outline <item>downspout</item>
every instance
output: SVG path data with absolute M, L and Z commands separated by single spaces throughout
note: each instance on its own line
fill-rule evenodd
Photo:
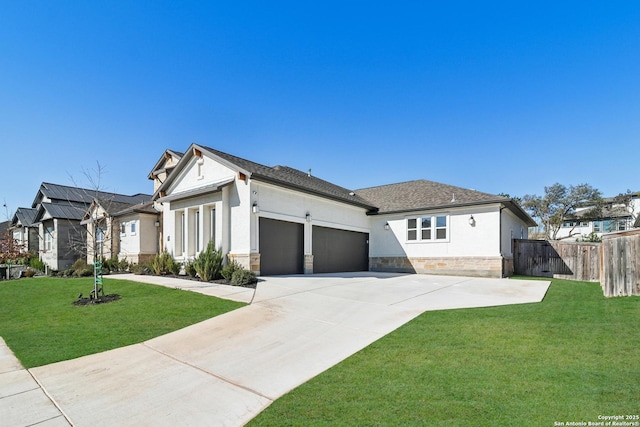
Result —
M 499 214 L 499 249 L 501 260 L 501 277 L 505 278 L 505 269 L 504 258 L 502 240 L 502 211 L 506 208 L 502 205 L 500 205 Z

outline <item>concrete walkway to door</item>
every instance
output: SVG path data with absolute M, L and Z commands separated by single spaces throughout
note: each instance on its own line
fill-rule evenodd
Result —
M 253 304 L 146 342 L 98 354 L 28 370 L 68 420 L 77 426 L 118 425 L 219 425 L 240 426 L 247 422 L 280 396 L 343 360 L 427 310 L 490 306 L 539 302 L 544 296 L 551 282 L 499 279 L 367 273 L 351 273 L 306 276 L 268 277 L 259 283 Z M 173 287 L 189 286 L 184 279 L 160 284 Z M 213 286 L 191 289 L 213 295 Z M 219 292 L 230 292 L 225 286 Z

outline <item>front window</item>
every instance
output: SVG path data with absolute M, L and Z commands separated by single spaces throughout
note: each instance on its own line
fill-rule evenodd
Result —
M 417 219 L 413 218 L 407 220 L 407 239 L 413 241 L 417 240 Z
M 407 218 L 407 241 L 435 241 L 448 239 L 448 216 L 444 215 L 439 216 L 424 216 L 416 218 Z

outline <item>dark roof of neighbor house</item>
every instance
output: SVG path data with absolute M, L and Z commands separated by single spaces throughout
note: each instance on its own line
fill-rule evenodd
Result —
M 90 204 L 94 199 L 107 200 L 111 200 L 116 202 L 131 203 L 141 203 L 150 200 L 152 195 L 139 193 L 131 196 L 121 194 L 63 185 L 43 182 L 40 187 L 31 208 L 36 208 L 42 196 L 50 199 L 52 203 L 63 202 L 80 202 Z
M 52 218 L 62 219 L 77 220 L 82 219 L 86 210 L 85 206 L 78 204 L 71 204 L 41 203 L 37 210 L 37 214 L 35 218 L 36 221 L 41 221 L 46 211 Z
M 252 179 L 273 183 L 289 188 L 321 196 L 365 208 L 369 210 L 375 210 L 375 206 L 360 197 L 350 190 L 296 169 L 285 166 L 276 166 L 270 167 L 219 151 L 209 147 L 203 146 L 199 147 L 227 163 L 248 173 Z
M 500 203 L 508 208 L 516 215 L 531 226 L 536 225 L 529 215 L 516 203 L 511 198 L 481 192 L 474 190 L 422 179 L 355 190 L 356 194 L 378 207 L 378 214 L 418 211 L 437 208 L 448 208 L 496 203 Z
M 131 205 L 121 210 L 114 213 L 113 216 L 117 217 L 133 213 L 139 213 L 154 214 L 156 215 L 160 213 L 156 210 L 152 201 L 150 201 L 143 203 L 139 204 Z
M 9 228 L 11 224 L 11 222 L 9 221 L 3 221 L 5 222 L 0 222 L 0 234 L 4 234 Z M 2 237 L 1 235 L 0 238 Z
M 18 221 L 23 227 L 30 227 L 34 225 L 37 212 L 37 209 L 33 208 L 26 208 L 22 207 L 17 209 L 13 217 L 12 221 L 12 225 L 17 225 Z

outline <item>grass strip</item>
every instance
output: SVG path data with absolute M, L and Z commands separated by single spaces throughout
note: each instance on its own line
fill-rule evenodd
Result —
M 33 278 L 0 282 L 0 334 L 25 367 L 30 368 L 138 343 L 179 329 L 241 307 L 246 304 L 175 289 L 108 278 L 104 280 L 105 294 L 121 294 L 121 299 L 110 303 L 84 306 L 73 306 L 73 302 L 81 292 L 87 295 L 93 288 L 93 278 Z

